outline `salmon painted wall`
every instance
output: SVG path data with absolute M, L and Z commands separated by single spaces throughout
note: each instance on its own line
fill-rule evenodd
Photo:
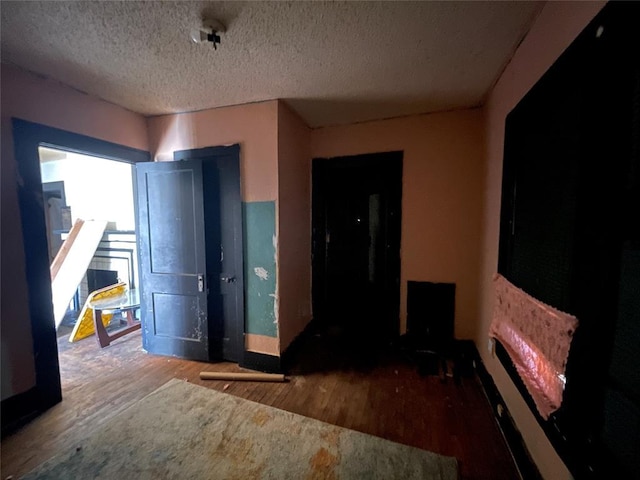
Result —
M 570 474 L 553 449 L 528 407 L 498 360 L 492 357 L 486 348 L 493 301 L 491 279 L 497 269 L 502 168 L 505 119 L 509 112 L 553 63 L 557 58 L 603 6 L 605 2 L 548 2 L 490 94 L 484 108 L 487 168 L 484 201 L 483 224 L 484 228 L 482 254 L 480 319 L 475 334 L 475 340 L 484 362 L 501 393 L 528 447 L 544 478 L 558 480 L 571 479 Z
M 265 270 L 260 270 L 260 278 L 248 262 L 255 258 L 275 258 L 277 249 L 278 149 L 278 100 L 149 118 L 147 122 L 151 154 L 156 161 L 168 161 L 173 159 L 173 151 L 233 144 L 240 144 L 241 188 L 245 229 L 245 281 L 246 325 L 245 346 L 248 350 L 279 356 L 277 288 L 277 270 L 275 261 Z M 274 294 L 262 295 L 262 282 L 272 282 Z
M 278 216 L 279 262 L 278 271 L 280 351 L 284 351 L 295 337 L 302 331 L 311 319 L 311 182 L 310 139 L 311 131 L 301 119 L 283 102 L 278 102 L 278 203 L 279 207 Z
M 479 291 L 478 287 L 481 229 L 483 162 L 482 112 L 478 109 L 407 117 L 313 130 L 311 137 L 311 158 L 321 158 L 400 150 L 404 151 L 401 241 L 401 292 L 400 317 L 401 331 L 405 332 L 407 280 L 456 283 L 455 332 L 457 338 L 472 338 L 476 329 Z
M 278 153 L 277 142 L 277 101 L 264 102 L 212 109 L 195 112 L 153 117 L 148 119 L 149 138 L 152 157 L 157 161 L 173 160 L 173 152 L 176 150 L 235 144 L 239 144 L 241 152 L 241 180 L 242 198 L 244 202 L 274 201 L 277 197 L 277 157 Z
M 39 77 L 20 69 L 3 64 L 1 74 L 1 174 L 2 202 L 1 209 L 2 279 L 1 330 L 2 340 L 1 377 L 2 399 L 24 392 L 35 385 L 35 368 L 33 358 L 32 339 L 27 302 L 27 292 L 23 243 L 17 193 L 16 162 L 14 157 L 11 118 L 15 117 L 120 144 L 148 151 L 146 121 L 143 117 L 122 108 L 76 91 L 57 82 Z

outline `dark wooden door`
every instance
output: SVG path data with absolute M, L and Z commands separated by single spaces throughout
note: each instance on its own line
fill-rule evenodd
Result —
M 243 351 L 244 317 L 243 247 L 242 210 L 240 184 L 239 146 L 235 145 L 227 147 L 214 147 L 174 152 L 174 160 L 200 161 L 202 166 L 206 256 L 209 342 L 211 358 L 238 362 Z
M 205 361 L 209 360 L 208 305 L 206 287 L 206 267 L 202 163 L 198 160 L 191 161 L 137 164 L 138 236 L 141 313 L 143 348 L 150 353 L 176 356 L 189 359 Z
M 332 326 L 338 326 L 351 333 L 389 339 L 398 333 L 399 309 L 401 185 L 402 179 L 402 152 L 392 152 L 328 159 L 313 159 L 313 302 L 314 318 Z
M 143 341 L 144 348 L 152 353 L 206 361 L 216 359 L 239 361 L 241 353 L 244 330 L 244 307 L 242 248 L 243 244 L 240 187 L 239 146 L 217 147 L 174 152 L 175 161 L 141 165 L 138 169 L 138 213 Z

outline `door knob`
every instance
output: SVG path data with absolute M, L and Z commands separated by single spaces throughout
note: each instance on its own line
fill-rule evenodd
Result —
M 222 278 L 221 276 L 221 281 L 223 281 L 227 283 L 234 283 L 236 279 L 235 276 L 223 276 Z

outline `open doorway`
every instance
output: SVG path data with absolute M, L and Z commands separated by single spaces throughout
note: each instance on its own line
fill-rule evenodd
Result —
M 57 327 L 57 336 L 75 342 L 83 338 L 78 333 L 77 324 L 91 294 L 96 291 L 118 283 L 124 284 L 122 290 L 135 291 L 138 284 L 138 276 L 135 223 L 135 208 L 133 182 L 134 166 L 125 162 L 97 157 L 82 153 L 70 152 L 50 147 L 39 146 L 38 150 L 43 193 L 44 214 L 47 232 L 49 263 L 53 264 L 57 256 L 60 260 L 65 252 L 58 256 L 64 241 L 73 235 L 73 227 L 79 221 L 102 222 L 106 227 L 95 245 L 95 250 L 87 254 L 86 263 L 69 266 L 78 270 L 80 282 L 71 288 L 75 293 L 64 315 Z M 117 330 L 129 320 L 128 316 L 139 315 L 136 309 L 125 312 L 118 312 L 108 317 L 107 331 Z M 78 260 L 68 256 L 64 261 L 71 262 Z
M 150 161 L 150 156 L 148 152 L 47 126 L 12 118 L 14 150 L 19 180 L 17 184 L 25 265 L 27 298 L 32 340 L 35 382 L 32 388 L 12 398 L 10 406 L 2 410 L 3 431 L 38 413 L 42 412 L 61 401 L 62 393 L 56 332 L 53 322 L 52 288 L 45 211 L 43 184 L 41 175 L 39 147 L 46 147 L 65 152 L 89 154 L 102 159 L 116 160 L 131 164 Z M 104 192 L 110 186 L 92 174 L 96 193 Z M 50 197 L 57 197 L 62 201 L 60 184 L 54 186 Z M 66 203 L 68 193 L 65 189 L 64 194 Z
M 314 159 L 312 168 L 313 198 L 312 212 L 313 218 L 313 303 L 314 319 L 348 339 L 349 343 L 372 348 L 399 335 L 400 259 L 401 199 L 402 193 L 402 151 L 325 159 Z
M 25 261 L 27 295 L 32 337 L 35 385 L 27 391 L 11 398 L 11 408 L 2 408 L 3 427 L 16 424 L 49 408 L 62 400 L 62 389 L 59 350 L 70 343 L 58 340 L 55 326 L 56 310 L 50 258 L 57 247 L 49 248 L 49 237 L 65 232 L 64 218 L 68 215 L 66 228 L 85 206 L 84 200 L 74 207 L 68 178 L 61 176 L 47 176 L 58 159 L 82 157 L 81 166 L 91 165 L 89 173 L 77 174 L 91 195 L 113 200 L 116 195 L 122 195 L 123 181 L 131 185 L 133 169 L 138 173 L 130 191 L 135 193 L 135 213 L 124 220 L 111 219 L 109 214 L 87 213 L 90 217 L 103 216 L 104 229 L 99 234 L 89 260 L 94 261 L 95 251 L 118 235 L 116 252 L 98 252 L 108 258 L 108 265 L 96 265 L 95 270 L 113 270 L 116 260 L 129 260 L 132 265 L 123 269 L 116 267 L 117 278 L 137 287 L 147 286 L 143 268 L 138 272 L 136 249 L 155 251 L 161 259 L 165 252 L 179 249 L 188 257 L 189 250 L 172 239 L 163 245 L 164 236 L 156 227 L 160 224 L 167 226 L 178 217 L 172 214 L 191 203 L 202 214 L 207 213 L 208 223 L 192 217 L 199 235 L 198 245 L 207 247 L 207 264 L 193 272 L 177 271 L 180 281 L 206 299 L 209 314 L 195 317 L 201 327 L 192 331 L 198 343 L 214 345 L 207 360 L 213 359 L 224 342 L 219 326 L 226 320 L 228 308 L 211 308 L 210 297 L 226 296 L 237 310 L 235 334 L 238 354 L 243 355 L 244 316 L 241 232 L 223 228 L 235 245 L 235 255 L 228 254 L 232 249 L 223 246 L 226 237 L 212 230 L 214 213 L 233 213 L 235 227 L 242 228 L 239 165 L 239 145 L 176 152 L 176 162 L 159 162 L 151 165 L 148 152 L 14 118 L 12 119 L 15 156 L 19 174 L 18 195 Z M 177 341 L 186 340 L 175 327 L 186 325 L 184 318 L 194 320 L 186 300 L 176 309 L 171 304 L 155 310 L 152 287 L 140 294 L 137 306 L 145 305 L 146 326 Z M 124 359 L 108 355 L 109 349 L 96 348 L 95 341 L 78 342 L 90 356 L 85 358 L 99 370 L 107 357 L 115 365 Z M 178 172 L 199 196 L 188 195 L 182 184 L 173 190 L 181 195 L 168 194 L 162 183 L 168 179 L 162 175 L 165 164 Z M 96 170 L 96 163 L 104 160 L 126 167 L 126 172 L 112 178 Z M 212 178 L 233 177 L 232 189 L 202 189 L 200 181 L 207 177 L 207 185 L 217 185 Z M 142 346 L 139 333 L 119 341 L 117 347 L 136 341 L 138 352 Z M 146 243 L 141 228 L 138 236 L 135 231 L 141 218 L 146 218 Z M 159 331 L 158 315 L 153 314 L 160 313 L 168 320 L 164 331 Z M 42 170 L 40 155 L 41 151 L 51 156 Z M 66 309 L 74 306 L 71 295 L 61 305 Z M 150 177 L 158 184 L 152 188 L 139 188 L 146 182 L 148 187 Z M 47 221 L 51 206 L 61 211 Z M 163 274 L 166 261 L 153 264 Z M 120 331 L 108 336 L 107 342 L 120 337 Z M 83 362 L 77 362 L 76 369 L 85 369 Z M 208 332 L 222 342 L 213 343 Z M 240 293 L 232 298 L 229 290 L 235 290 Z M 176 228 L 173 234 L 184 232 L 183 228 Z M 149 222 L 149 206 L 154 214 Z M 221 265 L 210 265 L 216 258 Z M 198 176 L 191 173 L 197 171 L 204 173 Z M 83 303 L 78 299 L 75 309 Z M 139 330 L 143 321 L 134 326 Z M 142 328 L 141 337 L 148 333 Z M 222 243 L 214 244 L 212 237 Z M 72 289 L 82 283 L 79 279 Z M 102 322 L 94 319 L 96 327 Z M 87 293 L 90 280 L 87 275 Z M 182 316 L 175 321 L 177 312 Z

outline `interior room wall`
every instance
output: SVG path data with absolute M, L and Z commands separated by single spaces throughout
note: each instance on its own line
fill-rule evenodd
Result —
M 483 142 L 482 113 L 480 109 L 465 110 L 407 117 L 342 126 L 329 127 L 313 130 L 311 136 L 311 158 L 323 158 L 400 150 L 404 152 L 401 240 L 401 284 L 400 317 L 401 332 L 406 330 L 406 318 L 407 280 L 456 283 L 455 334 L 457 338 L 470 339 L 475 334 L 477 320 L 479 271 L 483 177 Z
M 1 290 L 1 390 L 2 400 L 26 391 L 35 385 L 35 368 L 33 356 L 32 338 L 27 301 L 28 295 L 25 270 L 25 259 L 17 194 L 16 160 L 14 156 L 11 118 L 15 117 L 143 150 L 148 150 L 146 122 L 142 116 L 96 98 L 88 96 L 54 81 L 43 78 L 4 63 L 1 72 L 1 197 Z
M 156 161 L 173 161 L 173 152 L 177 150 L 236 144 L 240 145 L 241 188 L 242 200 L 246 202 L 273 201 L 277 199 L 278 188 L 277 183 L 277 115 L 278 101 L 270 101 L 177 114 L 160 116 L 148 118 L 149 139 L 152 158 Z
M 505 118 L 509 112 L 553 63 L 564 50 L 605 4 L 600 2 L 547 2 L 542 11 L 489 95 L 484 107 L 485 121 L 485 152 L 487 163 L 484 197 L 482 253 L 480 314 L 475 333 L 475 341 L 484 362 L 502 395 L 530 451 L 544 478 L 559 480 L 572 478 L 570 474 L 554 450 L 526 404 L 499 361 L 490 354 L 486 346 L 493 302 L 491 280 L 497 268 L 501 187 Z
M 270 247 L 276 257 L 278 241 L 275 237 L 277 229 L 278 175 L 278 101 L 272 101 L 148 118 L 149 139 L 152 158 L 157 161 L 171 161 L 175 150 L 191 149 L 234 144 L 240 144 L 240 164 L 241 190 L 245 228 L 245 249 L 262 249 Z M 250 305 L 259 303 L 264 314 L 260 319 L 246 318 L 245 348 L 251 351 L 279 356 L 280 348 L 278 336 L 277 285 L 273 297 L 269 297 L 270 306 L 264 307 L 264 299 L 250 288 L 251 281 L 260 281 L 253 270 L 247 269 L 245 264 L 245 299 L 247 310 L 256 311 Z M 265 272 L 269 278 L 277 278 L 278 272 Z M 266 226 L 265 215 L 273 219 Z M 271 239 L 273 245 L 264 245 Z
M 279 303 L 280 351 L 283 352 L 297 335 L 302 332 L 311 319 L 311 182 L 310 139 L 311 131 L 303 121 L 282 100 L 278 105 L 278 206 L 279 267 L 278 271 Z

